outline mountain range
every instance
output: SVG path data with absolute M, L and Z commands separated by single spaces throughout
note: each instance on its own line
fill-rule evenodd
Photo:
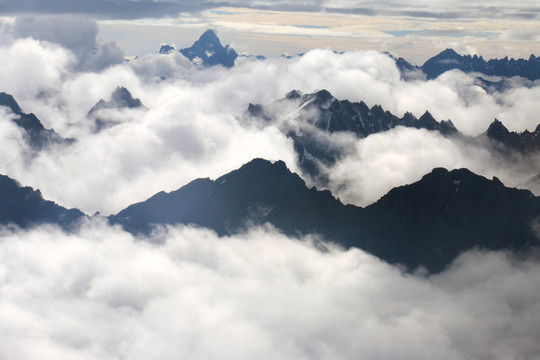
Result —
M 394 59 L 404 78 L 419 79 L 419 74 L 423 74 L 428 80 L 437 78 L 440 75 L 450 70 L 457 69 L 466 73 L 477 73 L 489 76 L 493 76 L 507 78 L 518 76 L 532 81 L 540 79 L 540 58 L 533 54 L 527 59 L 515 59 L 506 57 L 501 59 L 493 59 L 485 60 L 482 56 L 474 55 L 461 55 L 449 48 L 429 59 L 421 66 L 416 66 L 411 64 L 405 59 L 391 57 Z M 478 84 L 483 87 L 489 90 L 504 87 L 505 81 L 501 80 L 496 82 L 489 81 L 480 77 Z
M 540 58 L 533 54 L 527 59 L 502 58 L 485 60 L 482 56 L 474 55 L 461 55 L 449 48 L 427 60 L 422 66 L 413 65 L 404 58 L 396 58 L 389 54 L 395 62 L 404 79 L 434 79 L 449 70 L 457 69 L 467 73 L 478 73 L 487 76 L 503 77 L 498 81 L 490 81 L 482 77 L 478 77 L 478 85 L 490 92 L 504 89 L 506 85 L 505 79 L 517 76 L 533 81 L 540 79 Z M 229 45 L 223 46 L 214 31 L 210 29 L 204 32 L 201 36 L 191 47 L 180 49 L 179 52 L 189 59 L 204 66 L 221 65 L 228 68 L 233 67 L 235 61 L 239 56 L 235 50 Z M 158 50 L 159 54 L 166 54 L 172 51 L 176 51 L 173 46 L 165 44 Z M 241 56 L 259 60 L 265 60 L 265 56 Z
M 349 149 L 340 139 L 336 139 L 329 135 L 343 133 L 353 134 L 358 138 L 363 138 L 399 127 L 403 127 L 435 131 L 452 140 L 466 142 L 500 155 L 511 157 L 515 154 L 530 155 L 540 151 L 540 124 L 534 132 L 525 131 L 521 133 L 511 132 L 496 118 L 485 132 L 475 137 L 466 136 L 459 131 L 450 120 L 437 121 L 427 110 L 421 117 L 417 118 L 412 113 L 406 113 L 400 118 L 385 110 L 380 105 L 368 106 L 363 102 L 351 102 L 347 100 L 339 100 L 326 90 L 320 90 L 306 95 L 294 89 L 283 98 L 266 105 L 256 104 L 248 104 L 244 121 L 260 123 L 264 126 L 275 125 L 289 138 L 293 141 L 294 148 L 303 172 L 322 185 L 326 183 L 324 168 L 331 166 L 348 154 Z
M 466 169 L 447 170 L 437 167 L 414 183 L 394 188 L 371 205 L 364 207 L 344 204 L 329 191 L 307 186 L 302 176 L 320 179 L 316 184 L 324 184 L 325 171 L 350 151 L 345 143 L 336 140 L 341 134 L 360 139 L 400 127 L 436 132 L 450 140 L 467 141 L 502 154 L 536 154 L 540 149 L 540 125 L 533 131 L 511 132 L 496 118 L 486 132 L 475 138 L 462 135 L 450 120 L 437 120 L 427 111 L 418 118 L 409 112 L 399 117 L 377 105 L 370 107 L 364 103 L 337 99 L 325 89 L 306 94 L 296 90 L 269 104 L 249 104 L 241 121 L 257 126 L 275 126 L 292 140 L 302 174 L 292 173 L 283 161 L 272 162 L 262 159 L 255 159 L 235 170 L 216 179 L 197 179 L 171 193 L 159 192 L 146 200 L 129 206 L 106 219 L 112 224 L 117 225 L 134 234 L 149 234 L 158 226 L 181 224 L 210 228 L 220 236 L 236 234 L 255 226 L 270 224 L 289 236 L 314 235 L 323 249 L 330 241 L 346 248 L 360 248 L 392 264 L 400 264 L 410 271 L 423 267 L 432 274 L 442 271 L 462 252 L 474 248 L 497 250 L 525 251 L 539 245 L 540 199 L 529 191 L 505 187 L 497 177 L 490 179 L 477 175 Z M 27 228 L 45 223 L 56 224 L 69 231 L 87 216 L 77 209 L 67 209 L 43 198 L 39 190 L 21 186 L 18 182 L 0 174 L 0 224 Z M 485 60 L 481 57 L 462 56 L 449 49 L 427 61 L 422 67 L 415 67 L 402 58 L 394 60 L 403 73 L 421 73 L 430 80 L 451 69 L 504 77 L 519 76 L 532 80 L 540 78 L 537 70 L 539 60 L 532 55 L 528 60 Z M 46 129 L 33 113 L 24 113 L 11 95 L 0 92 L 0 104 L 13 114 L 9 119 L 22 130 L 32 150 L 41 150 L 53 144 L 71 144 L 75 139 L 64 139 L 52 129 Z M 232 67 L 238 55 L 229 45 L 224 47 L 214 32 L 208 29 L 191 47 L 178 50 L 187 58 L 204 66 Z M 95 122 L 95 132 L 116 124 L 107 118 L 107 110 L 145 108 L 140 99 L 134 98 L 128 89 L 119 86 L 113 92 L 109 101 L 101 99 L 88 111 L 87 120 Z M 164 54 L 177 50 L 164 44 L 158 53 Z M 499 86 L 482 78 L 486 86 Z
M 329 240 L 346 248 L 356 247 L 367 251 L 390 263 L 401 264 L 411 271 L 422 266 L 432 273 L 440 272 L 463 251 L 473 248 L 522 251 L 539 245 L 535 227 L 540 215 L 540 200 L 528 191 L 507 188 L 496 178 L 489 180 L 464 169 L 448 171 L 441 168 L 435 169 L 415 183 L 395 188 L 372 205 L 364 208 L 343 204 L 329 192 L 307 187 L 304 181 L 296 174 L 290 172 L 282 161 L 271 162 L 261 159 L 255 159 L 240 168 L 215 180 L 198 179 L 170 193 L 161 192 L 140 203 L 134 204 L 107 219 L 113 224 L 119 224 L 127 231 L 137 234 L 148 234 L 157 225 L 185 224 L 207 227 L 224 236 L 242 232 L 251 226 L 269 223 L 290 236 L 313 234 L 322 236 L 321 247 Z M 75 209 L 68 210 L 42 198 L 40 192 L 21 185 L 3 175 L 0 179 L 0 195 L 3 199 L 0 211 L 0 222 L 27 227 L 46 222 L 68 227 L 85 215 Z

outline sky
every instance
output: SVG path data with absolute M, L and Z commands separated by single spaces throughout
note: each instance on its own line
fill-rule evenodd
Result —
M 54 15 L 78 16 L 98 20 L 101 38 L 117 42 L 127 56 L 139 56 L 158 50 L 162 43 L 174 44 L 178 47 L 188 47 L 204 30 L 211 28 L 217 31 L 225 43 L 232 44 L 239 52 L 269 56 L 302 53 L 314 48 L 331 48 L 336 51 L 359 50 L 387 51 L 420 65 L 430 57 L 447 48 L 451 47 L 463 54 L 478 54 L 488 58 L 507 56 L 517 58 L 540 53 L 540 36 L 537 30 L 540 25 L 540 7 L 537 1 L 451 1 L 447 0 L 381 1 L 369 1 L 309 0 L 297 2 L 279 1 L 196 1 L 106 1 L 31 1 L 1 0 L 0 12 L 6 19 L 19 16 Z
M 418 63 L 449 46 L 460 51 L 498 57 L 527 57 L 533 52 L 539 56 L 539 7 L 536 1 L 307 1 L 221 1 L 217 7 L 213 1 L 0 1 L 0 92 L 11 93 L 25 113 L 34 113 L 46 127 L 75 143 L 33 151 L 8 109 L 0 106 L 0 171 L 63 206 L 79 208 L 87 214 L 111 215 L 160 191 L 173 191 L 197 178 L 218 178 L 256 157 L 284 161 L 288 168 L 304 176 L 308 186 L 320 184 L 302 174 L 291 140 L 283 132 L 287 117 L 263 124 L 244 115 L 249 104 L 269 104 L 295 89 L 305 93 L 327 88 L 337 99 L 378 105 L 400 117 L 408 111 L 418 117 L 428 110 L 437 121 L 450 119 L 466 137 L 459 141 L 425 130 L 398 128 L 361 139 L 349 134 L 316 133 L 322 141 L 344 150 L 342 159 L 326 168 L 328 189 L 343 202 L 363 206 L 371 204 L 394 187 L 414 182 L 436 167 L 465 168 L 488 178 L 496 176 L 506 185 L 539 191 L 529 180 L 540 173 L 540 159 L 537 155 L 504 157 L 470 138 L 482 134 L 496 117 L 512 131 L 534 130 L 539 124 L 540 83 L 513 78 L 503 92 L 488 93 L 475 84 L 475 75 L 452 70 L 433 80 L 404 80 L 390 57 L 380 51 L 390 51 Z M 69 233 L 50 225 L 24 230 L 12 226 L 0 227 L 0 359 L 7 359 L 298 359 L 434 359 L 537 359 L 540 351 L 537 335 L 540 331 L 539 255 L 521 256 L 506 252 L 467 251 L 439 275 L 392 266 L 359 249 L 346 250 L 314 234 L 289 238 L 270 226 L 247 229 L 245 233 L 221 238 L 210 230 L 185 226 L 158 227 L 150 236 L 134 236 L 98 216 L 85 220 Z M 274 56 L 264 61 L 240 58 L 233 68 L 197 66 L 177 52 L 161 55 L 155 53 L 163 42 L 187 47 L 208 27 L 239 51 Z M 87 113 L 101 99 L 108 101 L 116 87 L 124 86 L 145 106 L 138 109 L 105 109 L 97 113 L 107 126 L 96 132 L 95 115 Z M 277 57 L 283 53 L 306 52 L 303 57 Z M 320 252 L 317 241 L 327 241 L 329 252 Z M 137 55 L 128 63 L 123 58 Z

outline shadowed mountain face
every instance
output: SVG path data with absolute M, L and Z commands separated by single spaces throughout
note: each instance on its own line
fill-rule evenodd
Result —
M 532 228 L 540 214 L 540 201 L 528 191 L 505 188 L 496 178 L 489 180 L 463 169 L 451 171 L 436 169 L 416 183 L 394 189 L 374 204 L 364 209 L 341 203 L 328 192 L 308 189 L 300 178 L 288 170 L 283 162 L 272 163 L 257 159 L 216 180 L 198 179 L 172 193 L 159 193 L 144 202 L 132 205 L 109 219 L 112 223 L 121 224 L 125 229 L 134 233 L 151 231 L 152 224 L 195 224 L 213 229 L 221 235 L 231 234 L 244 230 L 247 225 L 256 225 L 268 222 L 291 235 L 317 233 L 346 247 L 356 247 L 366 250 L 388 262 L 405 264 L 410 270 L 422 265 L 432 272 L 439 272 L 463 251 L 475 247 L 490 249 L 506 249 L 521 250 L 538 244 L 538 239 Z
M 44 127 L 37 117 L 32 113 L 28 114 L 24 113 L 11 95 L 1 92 L 0 95 L 0 106 L 4 106 L 10 109 L 12 113 L 18 116 L 12 121 L 25 131 L 25 137 L 32 149 L 38 151 L 54 144 L 70 144 L 74 142 L 74 139 L 64 139 L 52 129 L 45 129 Z
M 179 50 L 182 55 L 195 62 L 199 62 L 205 66 L 210 66 L 221 65 L 229 68 L 234 66 L 234 62 L 238 55 L 235 50 L 228 45 L 223 47 L 219 39 L 213 30 L 206 30 L 201 36 L 190 48 L 184 48 Z M 161 47 L 160 51 L 170 51 L 170 49 Z
M 64 228 L 68 228 L 85 215 L 77 209 L 67 209 L 60 206 L 53 202 L 44 200 L 39 190 L 34 190 L 29 187 L 22 187 L 14 180 L 4 175 L 0 175 L 0 224 L 15 224 L 24 228 L 45 223 L 50 223 L 57 224 Z
M 450 172 L 440 167 L 413 184 L 395 188 L 375 203 L 366 208 L 366 219 L 369 235 L 365 246 L 367 250 L 390 262 L 400 262 L 413 267 L 417 264 L 422 264 L 433 272 L 439 272 L 462 251 L 474 247 L 496 250 L 503 249 L 525 249 L 532 245 L 538 245 L 538 238 L 533 229 L 533 224 L 539 220 L 540 210 L 540 199 L 536 198 L 529 191 L 507 188 L 496 178 L 490 180 L 476 175 L 465 169 L 454 170 Z
M 322 192 L 307 188 L 303 180 L 297 175 L 290 172 L 281 160 L 273 164 L 265 160 L 256 159 L 238 169 L 213 181 L 208 179 L 198 179 L 179 189 L 170 193 L 160 192 L 144 202 L 132 205 L 116 215 L 109 218 L 112 223 L 120 223 L 127 231 L 138 232 L 149 232 L 152 224 L 195 224 L 213 229 L 220 235 L 232 234 L 242 230 L 251 225 L 258 225 L 268 222 L 291 234 L 298 232 L 310 233 L 317 232 L 332 237 L 341 238 L 343 233 L 347 232 L 349 224 L 343 220 L 348 216 L 363 211 L 358 208 L 344 206 L 327 191 Z

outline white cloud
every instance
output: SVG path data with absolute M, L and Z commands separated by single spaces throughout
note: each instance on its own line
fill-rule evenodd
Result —
M 43 93 L 59 88 L 63 79 L 67 74 L 74 59 L 70 53 L 59 46 L 34 40 L 30 38 L 25 39 L 21 39 L 5 45 L 0 45 L 0 66 L 2 69 L 0 76 L 1 91 L 9 93 L 18 98 L 34 98 Z
M 111 65 L 123 62 L 123 51 L 113 42 L 104 42 L 97 39 L 99 31 L 96 21 L 82 18 L 57 16 L 54 17 L 47 16 L 43 17 L 25 17 L 15 19 L 12 26 L 12 33 L 17 38 L 32 38 L 57 44 L 72 52 L 75 56 L 77 60 L 75 66 L 76 70 L 93 71 L 99 71 Z
M 444 273 L 427 279 L 403 274 L 398 270 L 359 250 L 344 251 L 331 247 L 329 253 L 322 253 L 311 245 L 309 237 L 300 241 L 288 238 L 271 229 L 254 229 L 246 234 L 220 239 L 206 229 L 172 228 L 153 239 L 135 239 L 118 229 L 94 222 L 83 226 L 77 233 L 68 234 L 46 227 L 24 232 L 2 231 L 0 245 L 0 316 L 0 351 L 6 359 L 111 359 L 115 358 L 206 359 L 224 358 L 245 359 L 356 359 L 360 356 L 374 359 L 431 359 L 435 353 L 439 359 L 533 359 L 540 350 L 535 337 L 540 327 L 536 314 L 540 305 L 540 293 L 535 280 L 540 274 L 540 265 L 527 261 L 513 260 L 500 253 L 472 253 L 462 256 L 454 267 Z
M 518 85 L 501 95 L 489 95 L 475 85 L 472 77 L 457 71 L 448 73 L 433 81 L 403 82 L 390 57 L 372 51 L 337 54 L 327 49 L 313 50 L 300 58 L 242 62 L 230 70 L 219 67 L 207 69 L 196 67 L 178 54 L 161 55 L 153 54 L 137 59 L 133 63 L 113 66 L 98 72 L 70 72 L 71 53 L 55 45 L 30 39 L 17 39 L 9 46 L 0 48 L 0 63 L 10 70 L 0 74 L 4 91 L 13 94 L 25 112 L 34 112 L 47 128 L 53 128 L 63 136 L 76 138 L 77 142 L 71 147 L 44 151 L 31 161 L 24 159 L 25 148 L 20 146 L 11 157 L 0 164 L 0 171 L 42 191 L 45 197 L 68 207 L 76 207 L 88 213 L 99 211 L 106 214 L 114 213 L 135 202 L 141 201 L 162 190 L 172 191 L 198 177 L 217 177 L 239 167 L 255 157 L 284 160 L 293 171 L 297 170 L 291 144 L 276 126 L 259 127 L 237 121 L 250 103 L 269 103 L 295 88 L 306 93 L 325 88 L 340 100 L 365 101 L 369 106 L 379 104 L 399 117 L 407 110 L 419 116 L 428 109 L 438 120 L 451 119 L 465 134 L 477 134 L 484 131 L 496 116 L 513 130 L 535 129 L 538 120 L 530 115 L 537 104 L 538 87 L 526 88 Z M 523 183 L 508 171 L 508 164 L 498 162 L 473 148 L 475 155 L 467 155 L 457 144 L 411 129 L 406 137 L 396 132 L 361 141 L 356 146 L 357 155 L 347 158 L 332 169 L 331 190 L 345 201 L 363 204 L 376 199 L 394 186 L 414 181 L 436 166 L 456 167 L 465 166 L 486 176 L 496 175 L 508 185 Z M 116 86 L 124 86 L 147 107 L 143 110 L 110 110 L 109 114 L 119 125 L 95 133 L 86 112 L 101 98 L 108 100 Z M 382 139 L 371 160 L 364 156 L 376 139 Z M 378 178 L 361 175 L 363 165 L 383 178 Z M 531 168 L 517 172 L 526 177 L 539 171 Z

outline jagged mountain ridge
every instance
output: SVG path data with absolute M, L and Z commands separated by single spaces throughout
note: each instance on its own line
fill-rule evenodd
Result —
M 82 212 L 77 209 L 67 209 L 51 201 L 44 200 L 39 190 L 34 190 L 30 187 L 22 187 L 19 183 L 5 175 L 0 175 L 0 224 L 4 225 L 11 224 L 15 224 L 24 228 L 39 225 L 45 223 L 54 223 L 64 228 L 68 228 L 73 225 L 76 221 L 85 216 Z
M 440 272 L 462 252 L 475 247 L 492 250 L 525 250 L 540 245 L 535 229 L 540 221 L 540 200 L 528 191 L 507 188 L 496 178 L 489 180 L 464 169 L 453 170 L 435 169 L 417 182 L 393 189 L 375 203 L 365 208 L 343 204 L 329 192 L 307 187 L 304 181 L 296 174 L 290 172 L 281 160 L 274 163 L 256 158 L 240 168 L 213 181 L 209 179 L 198 179 L 170 193 L 161 192 L 142 202 L 130 206 L 109 218 L 110 223 L 122 225 L 126 231 L 134 233 L 149 233 L 155 224 L 192 224 L 212 229 L 222 236 L 241 232 L 254 225 L 270 223 L 288 235 L 318 234 L 323 236 L 323 240 L 335 242 L 347 248 L 358 247 L 390 263 L 404 264 L 410 270 L 423 266 L 433 273 Z M 47 222 L 69 228 L 85 215 L 77 209 L 66 209 L 50 201 L 43 200 L 40 192 L 23 186 L 6 176 L 0 176 L 0 224 L 17 224 L 24 229 Z
M 480 73 L 489 76 L 494 76 L 507 78 L 518 76 L 532 81 L 540 79 L 540 57 L 537 57 L 532 53 L 528 59 L 516 59 L 507 57 L 500 59 L 493 59 L 485 60 L 482 56 L 474 55 L 461 55 L 449 48 L 427 60 L 422 66 L 416 66 L 411 64 L 404 59 L 391 56 L 400 70 L 403 78 L 408 79 L 409 78 L 418 79 L 418 76 L 410 76 L 409 74 L 417 72 L 422 72 L 428 80 L 434 79 L 445 72 L 450 70 L 457 69 L 467 73 Z M 506 82 L 502 80 L 498 82 L 491 82 L 479 77 L 478 84 L 487 90 L 485 91 L 494 91 L 505 87 Z
M 520 133 L 514 132 L 510 132 L 499 120 L 495 119 L 490 125 L 485 133 L 479 136 L 481 137 L 485 137 L 492 141 L 496 148 L 504 152 L 518 152 L 522 154 L 531 154 L 540 151 L 540 123 L 533 132 L 526 130 Z
M 249 104 L 247 111 L 249 121 L 254 119 L 266 124 L 277 123 L 283 133 L 293 140 L 294 147 L 300 164 L 304 172 L 318 181 L 323 185 L 326 181 L 323 168 L 334 164 L 350 150 L 338 142 L 321 135 L 343 132 L 353 133 L 360 139 L 376 133 L 387 131 L 399 126 L 437 131 L 446 136 L 460 135 L 458 131 L 450 120 L 437 122 L 427 110 L 419 119 L 409 112 L 400 118 L 385 110 L 379 104 L 370 108 L 363 102 L 351 102 L 347 100 L 339 100 L 326 90 L 320 90 L 307 95 L 293 89 L 284 98 L 267 105 Z
M 447 49 L 428 60 L 422 66 L 422 70 L 426 75 L 428 79 L 432 79 L 449 70 L 454 69 L 458 69 L 464 72 L 477 72 L 491 76 L 500 76 L 507 77 L 520 76 L 532 80 L 540 79 L 540 59 L 532 54 L 528 59 L 515 59 L 506 57 L 502 59 L 496 59 L 484 60 L 482 56 L 472 55 L 460 55 L 451 49 Z
M 427 110 L 418 120 L 412 113 L 407 113 L 400 118 L 385 110 L 378 104 L 370 108 L 363 102 L 351 102 L 347 100 L 338 100 L 328 91 L 323 89 L 310 94 L 303 94 L 296 90 L 289 92 L 285 98 L 268 105 L 249 104 L 248 111 L 250 115 L 270 121 L 276 116 L 287 117 L 294 120 L 304 118 L 306 122 L 314 125 L 320 129 L 330 132 L 349 131 L 354 133 L 361 138 L 377 133 L 389 130 L 398 126 L 421 128 L 434 131 L 438 131 L 444 134 L 452 134 L 458 131 L 450 120 L 437 122 Z M 292 102 L 294 111 L 287 114 L 278 110 L 291 107 L 284 106 L 284 102 Z
M 122 225 L 128 232 L 149 232 L 153 224 L 193 224 L 213 229 L 223 236 L 244 230 L 249 225 L 257 225 L 268 222 L 290 235 L 317 233 L 344 246 L 361 248 L 391 263 L 405 264 L 410 270 L 423 265 L 431 272 L 441 271 L 463 251 L 476 247 L 494 250 L 505 249 L 519 250 L 538 245 L 538 239 L 531 226 L 540 214 L 540 200 L 528 191 L 507 188 L 497 179 L 489 180 L 464 169 L 449 171 L 442 169 L 435 169 L 416 183 L 395 188 L 375 203 L 365 208 L 343 204 L 326 191 L 318 191 L 314 188 L 308 189 L 302 179 L 289 171 L 283 162 L 272 163 L 261 159 L 257 159 L 216 180 L 198 179 L 171 193 L 158 193 L 146 201 L 132 205 L 108 219 L 113 223 Z
M 46 129 L 37 117 L 32 113 L 28 114 L 24 113 L 13 97 L 13 96 L 3 92 L 0 92 L 0 106 L 6 106 L 17 117 L 11 121 L 24 130 L 26 139 L 33 150 L 38 151 L 46 148 L 52 145 L 68 145 L 74 142 L 76 140 L 70 138 L 65 139 L 52 129 Z

